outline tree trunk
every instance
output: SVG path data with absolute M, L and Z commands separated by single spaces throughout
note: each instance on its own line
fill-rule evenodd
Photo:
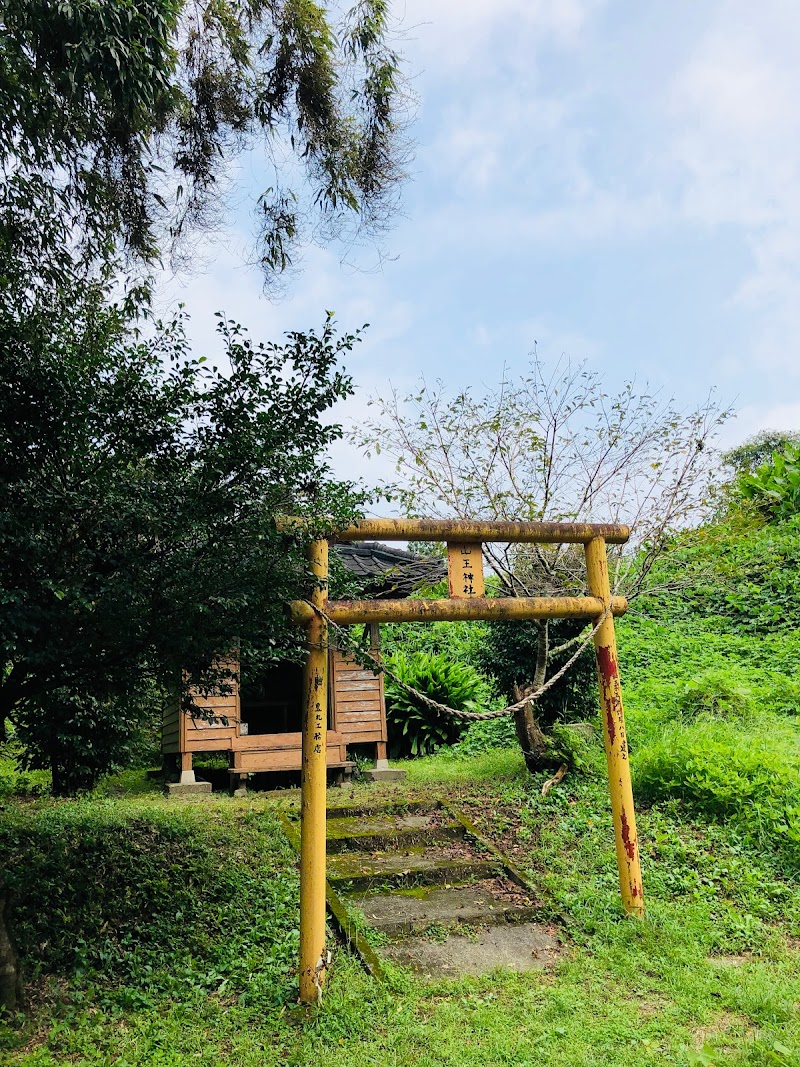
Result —
M 550 747 L 546 736 L 539 727 L 533 712 L 533 703 L 528 703 L 522 708 L 514 712 L 514 720 L 517 737 L 523 753 L 527 769 L 533 774 L 547 765 Z M 522 698 L 522 694 L 517 686 L 515 694 L 517 700 Z
M 549 621 L 545 619 L 540 621 L 538 625 L 537 652 L 537 657 L 533 684 L 534 692 L 541 688 L 545 684 L 547 667 L 549 647 Z
M 535 713 L 535 702 L 531 701 L 514 713 L 515 730 L 522 750 L 527 768 L 532 774 L 546 767 L 552 762 L 553 756 L 547 736 L 540 728 Z M 537 655 L 532 685 L 524 688 L 515 685 L 514 694 L 514 703 L 518 702 L 526 695 L 535 693 L 545 683 L 549 645 L 549 627 L 547 619 L 538 624 Z
M 80 787 L 76 777 L 58 757 L 52 756 L 50 761 L 51 779 L 51 796 L 62 798 L 73 797 L 79 792 Z
M 0 1010 L 12 1011 L 16 1008 L 20 993 L 20 978 L 17 958 L 5 920 L 7 905 L 7 895 L 0 889 Z

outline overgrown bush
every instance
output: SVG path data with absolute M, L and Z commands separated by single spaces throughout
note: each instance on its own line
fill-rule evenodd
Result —
M 56 807 L 6 810 L 0 825 L 0 849 L 5 887 L 12 897 L 9 919 L 27 979 L 41 973 L 66 975 L 95 985 L 94 994 L 100 1003 L 123 999 L 125 1007 L 145 1007 L 156 992 L 179 994 L 182 999 L 228 990 L 252 1002 L 277 1003 L 289 994 L 297 950 L 297 882 L 292 854 L 271 813 L 247 813 L 235 821 L 212 810 L 165 810 L 161 805 L 143 806 L 134 814 L 119 803 L 93 799 Z
M 766 845 L 780 852 L 795 873 L 800 873 L 800 766 L 795 735 L 785 720 L 764 716 L 757 727 L 742 732 L 741 724 L 708 718 L 696 720 L 690 724 L 671 723 L 657 742 L 646 746 L 636 753 L 633 766 L 635 790 L 638 797 L 653 801 L 675 796 L 706 817 L 730 819 L 738 823 L 744 833 L 762 846 Z
M 725 515 L 717 522 L 682 535 L 652 573 L 653 585 L 661 590 L 661 595 L 644 597 L 636 603 L 636 609 L 652 618 L 670 622 L 681 620 L 702 623 L 706 628 L 761 635 L 794 629 L 800 594 L 800 514 L 776 524 L 764 524 L 734 512 Z
M 43 795 L 50 792 L 50 773 L 42 771 L 30 771 L 23 768 L 24 751 L 13 730 L 7 728 L 6 739 L 0 743 L 0 800 L 7 797 Z M 2 867 L 0 863 L 0 877 L 2 874 Z
M 500 718 L 484 721 L 471 723 L 453 748 L 458 755 L 471 756 L 497 748 L 519 746 L 513 719 L 509 714 Z
M 12 750 L 12 745 L 0 745 L 0 800 L 6 797 L 17 796 L 41 796 L 50 792 L 50 773 L 45 771 L 27 771 L 22 768 L 20 758 L 20 752 Z
M 786 442 L 781 449 L 773 452 L 768 460 L 753 471 L 740 476 L 738 486 L 745 499 L 750 500 L 769 521 L 778 521 L 798 515 L 800 511 L 800 443 Z
M 398 649 L 386 657 L 387 666 L 402 682 L 413 687 L 439 703 L 458 710 L 481 711 L 493 704 L 490 686 L 477 670 L 467 664 L 456 662 L 443 653 L 407 652 Z M 434 710 L 388 675 L 385 680 L 388 734 L 390 754 L 395 758 L 430 754 L 444 745 L 454 744 L 465 730 L 467 723 Z
M 468 664 L 477 668 L 481 648 L 486 640 L 488 625 L 485 621 L 436 621 L 423 624 L 411 623 L 390 624 L 381 627 L 381 638 L 384 651 L 388 653 L 398 649 L 404 652 L 422 652 L 446 655 L 451 661 Z M 445 586 L 444 595 L 448 592 Z
M 791 714 L 800 716 L 800 678 L 796 677 L 776 676 L 768 680 L 761 691 L 762 695 L 762 703 L 764 707 L 772 711 L 784 714 Z
M 728 718 L 738 716 L 746 717 L 754 711 L 754 703 L 750 689 L 744 686 L 738 681 L 736 672 L 719 668 L 705 671 L 687 683 L 679 695 L 678 702 L 679 711 L 685 716 L 692 717 L 703 714 Z

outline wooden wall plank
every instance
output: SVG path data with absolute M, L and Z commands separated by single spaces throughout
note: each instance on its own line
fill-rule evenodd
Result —
M 302 735 L 298 731 L 290 733 L 264 734 L 249 735 L 233 739 L 233 750 L 238 751 L 261 750 L 268 751 L 280 751 L 302 747 Z M 337 746 L 343 743 L 341 732 L 328 730 L 327 735 L 327 747 Z
M 381 717 L 378 708 L 371 712 L 342 713 L 339 718 L 340 728 L 354 724 L 366 722 L 369 723 L 381 723 Z
M 343 726 L 342 731 L 345 737 L 348 741 L 355 737 L 359 737 L 364 734 L 376 734 L 380 735 L 380 723 L 372 722 L 366 723 L 351 723 Z
M 338 716 L 345 714 L 349 714 L 362 713 L 371 718 L 379 714 L 380 709 L 377 699 L 371 700 L 353 701 L 339 704 Z
M 371 692 L 375 691 L 380 687 L 377 678 L 361 681 L 336 681 L 337 695 L 342 695 L 349 692 L 362 692 L 366 691 Z
M 275 770 L 301 770 L 302 756 L 301 748 L 281 751 L 243 751 L 238 753 L 234 768 L 245 772 L 255 772 Z M 343 762 L 339 746 L 335 746 L 327 751 L 327 766 L 341 766 Z
M 200 735 L 184 743 L 184 747 L 180 750 L 186 752 L 217 751 L 223 752 L 231 751 L 232 745 L 230 736 L 222 737 L 207 737 Z

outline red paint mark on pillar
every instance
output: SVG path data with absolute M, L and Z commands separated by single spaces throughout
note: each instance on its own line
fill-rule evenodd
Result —
M 617 660 L 609 646 L 599 646 L 596 650 L 597 660 L 600 672 L 604 685 L 609 685 L 618 673 Z
M 609 742 L 612 746 L 615 743 L 616 731 L 613 710 L 611 706 L 607 706 L 606 711 L 606 718 Z
M 629 860 L 633 860 L 635 856 L 635 841 L 631 839 L 630 830 L 630 825 L 624 807 L 621 813 L 621 830 L 624 847 Z
M 618 689 L 618 671 L 617 660 L 610 646 L 599 646 L 596 651 L 601 686 L 601 690 L 606 720 L 609 742 L 612 746 L 616 739 L 617 732 L 616 725 L 618 716 L 621 710 Z

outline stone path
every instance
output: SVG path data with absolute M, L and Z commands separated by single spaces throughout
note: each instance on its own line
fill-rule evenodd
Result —
M 328 881 L 349 912 L 359 914 L 359 926 L 369 925 L 378 935 L 369 938 L 380 957 L 407 965 L 428 977 L 480 974 L 502 966 L 517 971 L 546 968 L 564 951 L 553 927 L 535 921 L 538 910 L 533 892 L 497 851 L 481 839 L 455 812 L 431 805 L 364 812 L 357 809 L 330 809 L 328 815 Z

